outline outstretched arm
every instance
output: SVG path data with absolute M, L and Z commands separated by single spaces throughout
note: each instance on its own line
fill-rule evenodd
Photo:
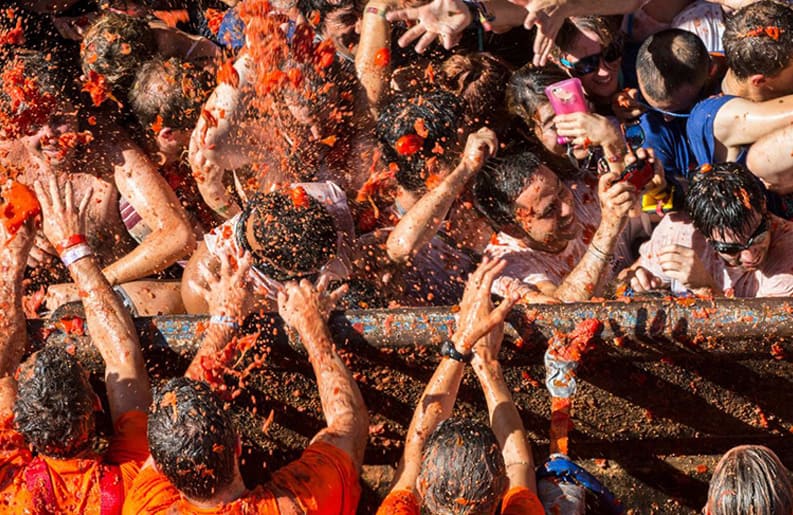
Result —
M 366 94 L 370 111 L 376 120 L 381 102 L 385 99 L 392 68 L 390 56 L 391 40 L 391 27 L 386 18 L 386 12 L 395 5 L 393 1 L 373 0 L 366 4 L 363 14 L 360 41 L 355 57 L 355 66 L 358 79 Z
M 0 309 L 4 313 L 0 318 L 0 417 L 5 417 L 12 412 L 17 393 L 14 375 L 23 355 L 27 342 L 26 321 L 22 305 L 23 289 L 22 282 L 28 255 L 33 244 L 35 232 L 32 222 L 25 223 L 14 236 L 10 235 L 4 224 L 0 220 L 0 300 Z
M 420 473 L 423 449 L 428 438 L 442 422 L 450 417 L 455 403 L 465 366 L 464 362 L 444 356 L 427 385 L 414 413 L 406 438 L 404 454 L 395 475 L 392 491 L 406 490 L 415 491 L 416 481 Z M 504 268 L 505 262 L 489 260 L 486 256 L 475 272 L 469 277 L 461 303 L 457 328 L 452 338 L 455 350 L 463 356 L 470 356 L 472 348 L 478 340 L 486 335 L 499 325 L 516 301 L 512 298 L 505 300 L 494 311 L 489 291 L 493 281 Z
M 220 265 L 219 269 L 206 262 L 199 271 L 203 281 L 194 281 L 194 286 L 206 300 L 211 318 L 204 334 L 204 338 L 185 375 L 193 379 L 212 382 L 217 379 L 209 374 L 206 361 L 215 359 L 237 333 L 240 325 L 251 311 L 253 303 L 248 280 L 251 264 L 251 255 L 246 251 L 242 255 L 232 256 L 225 251 L 219 255 Z
M 67 182 L 62 189 L 58 184 L 56 178 L 52 177 L 47 188 L 38 181 L 35 185 L 43 216 L 43 232 L 56 248 L 62 247 L 60 254 L 81 294 L 91 339 L 105 362 L 105 380 L 113 423 L 126 412 L 134 410 L 146 411 L 151 401 L 150 384 L 133 321 L 99 267 L 87 243 L 70 244 L 70 240 L 84 233 L 86 208 L 91 197 L 90 193 L 83 198 L 78 210 L 75 205 L 71 183 Z
M 459 165 L 433 189 L 424 194 L 418 202 L 410 208 L 391 232 L 388 239 L 386 248 L 389 258 L 394 262 L 403 263 L 412 257 L 433 239 L 453 203 L 459 196 L 466 184 L 482 167 L 488 157 L 494 155 L 498 147 L 497 137 L 493 131 L 487 128 L 482 128 L 469 135 L 464 153 Z
M 341 288 L 329 295 L 324 294 L 327 278 L 322 278 L 316 289 L 307 279 L 298 283 L 288 282 L 278 296 L 279 313 L 288 326 L 297 331 L 307 352 L 315 374 L 323 411 L 328 426 L 314 437 L 313 441 L 322 441 L 339 448 L 349 455 L 356 467 L 360 469 L 368 436 L 368 413 L 357 384 L 342 360 L 336 353 L 326 321 L 329 312 L 344 292 Z

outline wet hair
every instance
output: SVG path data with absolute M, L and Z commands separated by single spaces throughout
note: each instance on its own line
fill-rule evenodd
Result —
M 745 79 L 754 74 L 761 74 L 770 78 L 776 75 L 789 64 L 793 55 L 793 9 L 788 4 L 769 0 L 763 0 L 743 7 L 726 18 L 723 39 L 723 45 L 728 66 L 738 78 Z M 767 34 L 766 29 L 776 30 L 776 34 Z
M 515 203 L 517 199 L 530 183 L 541 163 L 536 155 L 527 151 L 519 153 L 500 158 L 490 159 L 481 171 L 476 175 L 473 189 L 476 208 L 488 219 L 495 229 L 499 230 L 504 226 L 515 223 Z
M 751 228 L 750 224 L 754 222 L 757 213 L 765 214 L 765 194 L 759 179 L 755 176 L 742 164 L 729 162 L 711 165 L 703 165 L 692 178 L 686 198 L 687 211 L 695 227 L 707 237 L 723 237 L 726 230 L 736 234 L 744 234 Z
M 575 45 L 577 38 L 582 35 L 582 31 L 586 30 L 594 33 L 598 36 L 603 47 L 607 46 L 613 42 L 622 43 L 622 35 L 619 28 L 621 16 L 583 16 L 581 17 L 573 17 L 565 19 L 556 37 L 551 53 L 554 57 L 558 58 L 564 53 L 569 53 Z
M 236 461 L 237 434 L 227 410 L 223 409 L 223 404 L 206 383 L 183 377 L 179 377 L 170 380 L 154 391 L 148 419 L 148 438 L 150 451 L 158 468 L 180 492 L 192 499 L 207 500 L 233 481 Z
M 737 446 L 728 451 L 717 464 L 710 482 L 707 505 L 707 513 L 711 515 L 777 515 L 793 513 L 793 488 L 787 470 L 773 451 L 766 447 L 754 445 Z
M 459 514 L 492 513 L 506 491 L 508 484 L 505 465 L 500 447 L 490 427 L 482 422 L 463 418 L 449 418 L 440 424 L 428 439 L 423 450 L 421 469 L 418 480 L 423 498 L 423 508 L 434 514 Z
M 470 52 L 463 54 L 457 54 L 450 57 L 442 63 L 438 77 L 438 82 L 442 87 L 464 100 L 466 125 L 499 125 L 503 118 L 505 87 L 510 75 L 510 67 L 499 58 L 491 54 L 482 52 Z
M 254 266 L 263 273 L 279 281 L 284 281 L 312 275 L 319 271 L 334 255 L 337 249 L 337 233 L 333 218 L 320 202 L 307 194 L 299 186 L 265 194 L 257 194 L 246 205 L 238 225 L 237 241 L 252 254 Z M 249 242 L 245 233 L 246 227 L 250 222 L 256 243 Z
M 211 91 L 212 77 L 207 71 L 197 68 L 175 57 L 166 60 L 156 57 L 143 64 L 137 74 L 129 94 L 131 108 L 141 124 L 146 128 L 156 121 L 157 115 L 161 116 L 163 126 L 175 129 L 193 129 L 198 119 L 203 105 Z
M 645 39 L 638 52 L 636 67 L 638 79 L 647 95 L 653 100 L 670 100 L 680 88 L 691 85 L 701 89 L 708 78 L 710 59 L 707 49 L 701 39 L 693 33 L 678 29 L 667 29 Z
M 14 407 L 14 421 L 16 429 L 35 450 L 45 455 L 60 458 L 71 458 L 86 448 L 89 444 L 94 431 L 94 394 L 85 371 L 76 359 L 60 346 L 49 345 L 31 356 L 20 368 L 17 398 Z
M 519 118 L 530 127 L 535 126 L 534 116 L 542 105 L 550 103 L 545 93 L 545 88 L 552 84 L 570 78 L 556 66 L 535 67 L 531 64 L 527 64 L 513 73 L 509 79 L 506 90 L 506 105 L 510 114 Z
M 393 99 L 380 114 L 377 124 L 376 133 L 386 163 L 395 163 L 398 168 L 396 179 L 401 186 L 410 191 L 422 191 L 426 188 L 425 182 L 429 176 L 428 164 L 436 159 L 445 162 L 452 158 L 452 150 L 458 143 L 457 129 L 462 126 L 463 105 L 461 99 L 446 91 L 437 90 L 417 95 L 400 95 Z M 416 134 L 416 124 L 421 120 L 427 132 L 420 150 L 411 155 L 400 155 L 395 148 L 400 137 Z M 442 153 L 433 151 L 437 145 L 444 149 Z
M 86 33 L 81 46 L 81 60 L 83 73 L 87 75 L 92 71 L 103 76 L 115 91 L 126 93 L 134 80 L 136 73 L 141 66 L 155 55 L 157 48 L 154 34 L 146 19 L 130 16 L 109 11 L 97 18 Z

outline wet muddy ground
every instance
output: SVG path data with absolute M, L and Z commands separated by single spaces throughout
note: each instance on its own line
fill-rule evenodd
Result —
M 698 513 L 705 502 L 709 477 L 720 454 L 736 444 L 759 443 L 772 447 L 789 467 L 793 465 L 793 364 L 787 360 L 793 353 L 788 343 L 781 340 L 718 342 L 701 339 L 697 344 L 668 341 L 636 341 L 627 338 L 600 342 L 586 358 L 579 371 L 580 387 L 573 406 L 573 428 L 570 441 L 571 454 L 599 478 L 635 513 Z M 277 339 L 250 349 L 235 367 L 241 371 L 261 352 L 268 353 L 267 366 L 245 377 L 245 385 L 231 402 L 245 444 L 243 472 L 252 481 L 266 481 L 269 473 L 297 456 L 324 423 L 311 368 L 305 356 Z M 363 496 L 359 513 L 373 513 L 388 487 L 414 407 L 438 360 L 435 345 L 376 349 L 363 343 L 340 345 L 340 352 L 355 376 L 370 412 L 370 437 L 365 459 Z M 543 384 L 543 342 L 525 343 L 520 347 L 505 341 L 501 356 L 506 378 L 534 446 L 537 463 L 547 458 L 550 401 Z M 485 418 L 486 406 L 474 374 L 466 373 L 455 410 L 461 416 Z M 189 358 L 160 348 L 145 353 L 155 379 L 181 373 Z

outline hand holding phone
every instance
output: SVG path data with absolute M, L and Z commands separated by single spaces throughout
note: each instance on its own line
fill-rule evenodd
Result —
M 545 93 L 549 100 L 556 115 L 560 115 L 581 112 L 588 112 L 588 108 L 581 81 L 577 78 L 573 78 L 554 83 L 545 88 Z M 558 139 L 559 144 L 565 145 L 571 142 L 568 138 L 559 136 Z
M 633 185 L 640 193 L 644 188 L 652 179 L 654 175 L 654 171 L 652 163 L 649 160 L 641 158 L 637 158 L 637 160 L 626 166 L 624 170 L 620 176 L 619 181 L 627 182 Z

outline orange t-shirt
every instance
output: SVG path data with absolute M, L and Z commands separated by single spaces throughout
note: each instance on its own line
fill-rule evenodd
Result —
M 88 458 L 66 459 L 42 457 L 50 477 L 55 501 L 60 512 L 100 515 L 100 464 L 107 463 L 119 465 L 125 492 L 129 490 L 142 464 L 148 457 L 148 444 L 146 435 L 147 414 L 139 411 L 132 411 L 122 415 L 116 423 L 114 435 L 111 439 L 108 452 L 103 456 L 96 455 Z M 33 495 L 29 490 L 25 478 L 25 468 L 34 459 L 23 438 L 13 427 L 13 416 L 8 416 L 0 421 L 0 512 L 35 513 Z
M 513 487 L 506 494 L 502 500 L 501 515 L 544 515 L 546 511 L 535 493 L 525 487 Z M 390 492 L 378 509 L 377 515 L 420 515 L 420 502 L 410 490 L 399 490 Z
M 285 466 L 274 473 L 270 484 L 291 493 L 294 500 L 305 513 L 316 515 L 338 515 L 355 514 L 361 492 L 356 468 L 347 454 L 335 446 L 322 442 L 315 442 L 304 451 L 301 458 Z M 256 487 L 242 498 L 215 508 L 202 508 L 195 506 L 181 495 L 165 476 L 152 467 L 146 467 L 136 478 L 125 501 L 123 514 L 136 515 L 142 513 L 154 515 L 172 513 L 209 515 L 280 514 L 275 496 L 266 485 Z

